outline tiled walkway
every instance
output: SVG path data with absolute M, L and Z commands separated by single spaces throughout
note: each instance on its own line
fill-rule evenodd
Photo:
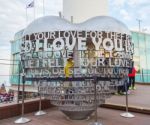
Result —
M 122 111 L 107 109 L 103 108 L 99 108 L 98 111 L 98 121 L 99 121 L 104 125 L 150 125 L 150 116 L 148 115 L 140 114 L 136 113 L 132 113 L 135 115 L 135 118 L 130 119 L 121 117 L 120 114 Z M 25 116 L 33 120 L 32 121 L 28 123 L 24 124 L 25 125 L 90 125 L 88 124 L 94 121 L 94 117 L 92 114 L 92 117 L 88 120 L 74 121 L 66 119 L 66 117 L 59 111 L 55 108 L 51 109 L 46 110 L 46 112 L 49 113 L 43 116 L 37 117 L 33 115 L 34 113 L 28 114 Z M 3 120 L 0 121 L 0 125 L 15 125 L 14 122 L 18 117 L 16 117 L 12 118 Z
M 98 120 L 105 125 L 150 125 L 150 116 L 142 114 L 134 113 L 136 117 L 131 119 L 121 117 L 120 115 L 123 111 L 114 110 L 102 108 L 99 108 L 98 111 Z M 72 121 L 65 118 L 64 114 L 57 110 L 57 108 L 52 108 L 54 109 L 48 109 L 47 112 L 49 114 L 40 117 L 36 117 L 35 118 L 34 113 L 28 114 L 25 116 L 31 119 L 32 119 L 32 121 L 24 125 L 87 125 L 95 120 L 93 114 L 92 116 L 89 120 L 83 121 Z M 136 85 L 137 90 L 132 90 L 130 95 L 129 96 L 129 106 L 143 108 L 150 109 L 150 85 Z M 121 105 L 125 105 L 125 97 L 124 95 L 120 96 L 119 95 L 115 95 L 106 101 L 106 103 L 109 103 Z M 12 118 L 3 120 L 0 120 L 0 125 L 15 125 L 14 122 L 18 117 L 16 117 Z
M 150 109 L 150 85 L 136 85 L 136 90 L 131 90 L 131 92 L 129 96 L 129 106 L 140 108 L 142 109 L 142 108 L 146 109 Z M 114 96 L 113 96 L 109 99 L 106 100 L 106 103 L 116 104 L 119 105 L 125 105 L 125 95 L 116 95 Z

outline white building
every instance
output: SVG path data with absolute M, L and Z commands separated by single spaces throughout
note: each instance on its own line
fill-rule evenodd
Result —
M 108 15 L 108 0 L 63 0 L 63 14 L 62 14 L 64 18 L 74 23 L 80 23 L 88 19 L 93 17 L 98 16 Z

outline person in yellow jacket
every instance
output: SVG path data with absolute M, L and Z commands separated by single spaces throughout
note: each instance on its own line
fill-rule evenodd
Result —
M 71 74 L 70 69 L 71 68 L 74 66 L 74 62 L 72 57 L 70 58 L 68 58 L 66 64 L 65 68 L 64 66 L 64 71 L 65 75 L 67 78 L 70 77 Z

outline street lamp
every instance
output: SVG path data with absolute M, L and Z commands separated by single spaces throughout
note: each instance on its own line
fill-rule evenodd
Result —
M 135 19 L 138 21 L 139 29 L 139 33 L 141 30 L 141 24 L 142 20 L 140 19 Z

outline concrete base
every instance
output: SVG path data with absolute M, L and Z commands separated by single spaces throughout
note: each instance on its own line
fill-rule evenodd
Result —
M 24 117 L 22 117 L 20 118 L 15 121 L 14 122 L 14 123 L 19 124 L 23 124 L 31 121 L 32 120 Z
M 47 113 L 43 111 L 39 111 L 35 113 L 35 116 L 39 116 L 44 115 Z
M 132 114 L 128 112 L 124 113 L 119 114 L 123 117 L 128 118 L 132 118 L 136 117 Z

